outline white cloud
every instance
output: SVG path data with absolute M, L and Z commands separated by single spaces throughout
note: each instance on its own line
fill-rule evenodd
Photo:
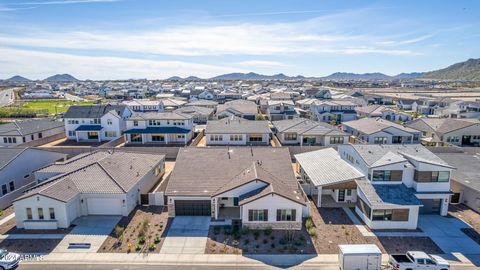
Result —
M 286 64 L 281 62 L 273 61 L 254 60 L 249 60 L 245 61 L 242 61 L 235 64 L 237 64 L 241 66 L 250 67 L 284 67 L 289 66 Z
M 15 3 L 15 5 L 56 5 L 75 4 L 92 3 L 111 2 L 117 2 L 121 0 L 63 0 L 59 0 L 57 1 L 45 1 L 25 2 Z
M 119 79 L 142 78 L 157 79 L 166 78 L 177 75 L 180 76 L 187 76 L 194 75 L 202 78 L 206 78 L 229 72 L 246 72 L 245 70 L 223 66 L 211 65 L 179 61 L 159 61 L 140 59 L 116 57 L 105 57 L 83 56 L 69 54 L 4 48 L 0 47 L 0 77 L 4 78 L 18 74 L 34 79 L 41 79 L 56 73 L 69 73 L 81 79 Z

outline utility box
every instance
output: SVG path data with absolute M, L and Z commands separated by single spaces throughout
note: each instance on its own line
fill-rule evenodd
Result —
M 381 270 L 381 257 L 382 255 L 380 249 L 376 245 L 372 244 L 356 244 L 352 245 L 339 245 L 339 265 L 341 270 Z

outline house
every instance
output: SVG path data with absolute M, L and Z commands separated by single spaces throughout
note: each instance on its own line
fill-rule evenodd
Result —
M 350 144 L 337 146 L 340 157 L 354 167 L 363 174 L 366 180 L 356 180 L 357 188 L 357 197 L 355 211 L 370 229 L 417 229 L 418 214 L 438 214 L 444 216 L 448 214 L 448 204 L 452 193 L 450 189 L 450 177 L 454 168 L 421 145 L 371 145 Z
M 317 207 L 354 207 L 357 197 L 357 189 L 356 180 L 360 180 L 365 179 L 364 175 L 347 162 L 343 160 L 335 149 L 331 148 L 327 148 L 314 151 L 307 152 L 295 155 L 297 173 L 300 174 L 302 187 L 307 195 L 311 196 Z
M 440 152 L 435 154 L 456 168 L 453 172 L 451 178 L 451 189 L 453 193 L 450 202 L 451 204 L 461 203 L 469 207 L 478 212 L 480 212 L 480 180 L 479 176 L 480 168 L 480 153 L 462 153 Z
M 287 119 L 292 119 L 295 117 L 297 117 L 294 104 L 293 101 L 289 100 L 268 100 L 267 103 L 267 107 L 266 111 L 269 119 L 272 121 Z
M 397 101 L 396 104 L 401 110 L 410 111 L 414 110 L 413 109 L 413 105 L 416 101 L 417 100 L 409 99 L 401 99 Z
M 50 119 L 33 119 L 29 120 L 15 120 L 11 122 L 0 124 L 0 146 L 14 146 L 33 141 L 65 133 L 65 128 L 63 122 L 57 121 Z
M 339 100 L 318 101 L 310 105 L 310 109 L 311 119 L 320 121 L 325 122 L 330 122 L 334 121 L 338 124 L 343 122 L 357 119 L 357 114 L 355 110 L 356 107 L 359 107 L 359 105 L 351 101 L 342 99 Z
M 217 98 L 217 101 L 222 102 L 220 103 L 225 102 L 225 103 L 229 101 L 240 100 L 242 99 L 242 93 L 229 91 L 224 91 L 226 92 L 219 93 L 216 98 Z
M 214 101 L 210 100 L 205 100 L 199 99 L 201 100 L 196 100 L 190 101 L 190 102 L 185 104 L 185 106 L 192 106 L 209 108 L 215 110 L 218 104 L 218 103 Z
M 158 100 L 138 99 L 133 99 L 135 100 L 124 101 L 122 102 L 123 104 L 128 106 L 133 112 L 163 112 L 164 110 L 164 105 L 162 100 Z
M 216 95 L 215 92 L 209 90 L 205 90 L 198 94 L 197 98 L 201 100 L 212 100 L 216 99 Z
M 220 147 L 216 148 L 188 148 L 180 149 L 165 192 L 167 197 L 169 217 L 184 216 L 210 216 L 213 220 L 212 222 L 218 221 L 228 224 L 234 223 L 254 229 L 270 228 L 275 229 L 298 230 L 302 228 L 302 218 L 309 216 L 309 206 L 305 194 L 296 179 L 291 164 L 291 158 L 287 148 L 274 148 L 262 147 L 258 148 L 234 147 Z
M 325 99 L 331 99 L 332 97 L 332 95 L 329 89 L 325 88 L 321 87 L 323 88 L 316 88 L 306 89 L 304 92 L 306 98 Z
M 456 101 L 458 102 L 453 102 L 447 107 L 442 110 L 438 110 L 437 114 L 441 116 L 445 116 L 451 118 L 475 118 L 479 119 L 480 117 L 480 101 Z
M 435 115 L 437 111 L 440 111 L 447 107 L 448 107 L 451 102 L 451 100 L 445 99 L 418 99 L 412 103 L 412 111 L 416 112 L 420 114 L 429 115 Z
M 194 106 L 185 106 L 174 111 L 174 112 L 186 115 L 191 115 L 194 123 L 197 124 L 203 124 L 207 123 L 208 120 L 213 119 L 214 111 L 214 109 L 208 107 Z
M 12 148 L 0 148 L 0 186 L 1 190 L 0 205 L 0 209 L 4 209 L 10 206 L 13 200 L 20 196 L 27 189 L 35 184 L 34 171 L 55 161 L 66 158 L 65 154 L 49 151 L 45 151 L 32 148 Z
M 455 145 L 458 146 L 480 146 L 480 119 L 466 119 L 444 118 L 430 118 L 422 117 L 407 123 L 406 124 L 407 127 L 418 130 L 422 132 L 422 143 L 429 146 Z
M 273 92 L 271 93 L 270 94 L 270 100 L 292 100 L 292 95 L 291 93 L 283 92 Z
M 208 120 L 205 131 L 206 141 L 206 145 L 269 145 L 272 132 L 268 125 L 268 121 L 261 121 L 247 120 L 239 117 L 231 116 L 232 117 L 223 118 L 219 120 Z
M 220 119 L 225 117 L 234 116 L 244 118 L 250 120 L 254 120 L 256 115 L 258 114 L 258 109 L 257 104 L 251 101 L 243 100 L 235 100 L 226 102 L 217 106 L 216 116 Z
M 126 128 L 126 120 L 132 115 L 132 111 L 125 105 L 115 105 L 108 104 L 104 105 L 78 106 L 70 106 L 64 116 L 65 130 L 67 138 L 78 142 L 83 141 L 109 141 L 120 137 Z
M 396 110 L 386 106 L 382 105 L 370 105 L 362 107 L 356 107 L 355 110 L 359 118 L 363 118 L 366 117 L 370 118 L 374 118 L 378 117 L 389 121 L 396 122 L 405 122 L 410 121 L 414 118 L 410 114 Z
M 416 144 L 420 143 L 421 132 L 417 130 L 380 118 L 361 118 L 363 119 L 345 122 L 341 124 L 343 131 L 344 131 L 369 144 Z
M 139 113 L 135 114 L 126 121 L 127 129 L 124 134 L 126 143 L 129 144 L 179 144 L 184 145 L 188 144 L 193 137 L 194 129 L 193 117 L 194 116 L 177 112 L 172 112 L 156 113 L 151 112 L 147 113 Z
M 164 105 L 164 111 L 169 112 L 173 111 L 185 105 L 187 102 L 183 100 L 172 98 L 165 98 L 167 99 L 162 99 L 162 101 Z
M 95 215 L 112 215 L 127 216 L 140 202 L 141 195 L 148 193 L 158 181 L 164 172 L 164 155 L 115 151 L 117 152 L 105 152 L 101 155 L 94 153 L 85 154 L 70 161 L 64 161 L 66 169 L 62 173 L 47 179 L 27 191 L 13 202 L 17 228 L 32 229 L 47 229 L 68 228 L 74 219 L 82 216 Z M 96 155 L 96 158 L 91 158 L 91 155 Z
M 274 131 L 276 136 L 283 145 L 324 145 L 322 146 L 348 143 L 349 139 L 349 135 L 335 127 L 326 123 L 314 121 L 302 118 L 295 118 L 297 119 L 287 120 L 273 121 Z

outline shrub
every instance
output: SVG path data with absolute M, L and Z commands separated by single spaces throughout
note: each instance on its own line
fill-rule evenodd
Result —
M 116 238 L 118 238 L 121 242 L 121 239 L 119 239 L 123 236 L 124 230 L 124 228 L 122 226 L 116 225 L 114 229 L 114 233 Z
M 148 248 L 151 252 L 152 251 L 155 250 L 156 246 L 154 243 L 151 243 Z
M 249 227 L 247 226 L 243 226 L 241 230 L 241 233 L 245 235 L 249 233 Z
M 303 241 L 299 239 L 298 239 L 294 241 L 294 244 L 297 246 L 302 246 L 304 242 L 305 241 Z
M 218 235 L 220 232 L 220 226 L 214 226 L 213 231 L 214 235 Z
M 288 243 L 286 239 L 284 238 L 283 238 L 279 240 L 279 244 L 282 245 L 286 245 Z
M 270 238 L 272 241 L 275 240 L 275 236 L 273 234 Z
M 304 235 L 300 235 L 299 238 L 301 241 L 305 241 L 305 239 Z
M 233 239 L 235 240 L 239 240 L 241 235 L 240 236 L 240 232 L 236 231 L 233 233 Z
M 260 234 L 260 231 L 258 230 L 254 230 L 253 233 L 254 237 L 258 238 Z
M 154 243 L 157 244 L 161 241 L 160 236 L 157 234 L 154 239 Z
M 266 240 L 265 238 L 263 241 L 263 244 L 267 244 L 268 242 L 267 238 Z
M 273 249 L 275 248 L 275 244 L 273 242 L 271 245 L 272 250 Z
M 307 229 L 308 230 L 311 228 L 315 227 L 314 226 L 313 220 L 312 220 L 310 216 L 309 218 L 307 218 L 305 222 L 305 226 Z
M 239 243 L 238 240 L 233 240 L 232 243 L 233 246 L 238 246 Z
M 224 226 L 224 234 L 226 235 L 230 235 L 232 234 L 232 230 L 231 226 Z
M 307 230 L 309 231 L 308 232 L 311 237 L 316 237 L 317 234 L 315 228 L 311 228 Z
M 267 227 L 264 231 L 264 234 L 268 236 L 268 235 L 272 234 L 273 231 L 271 227 Z
M 141 244 L 136 244 L 135 249 L 137 251 L 141 250 L 142 246 Z
M 144 236 L 140 236 L 138 240 L 139 245 L 140 244 L 144 244 L 145 242 L 145 237 Z
M 243 242 L 244 245 L 248 245 L 249 243 L 249 239 L 244 239 Z

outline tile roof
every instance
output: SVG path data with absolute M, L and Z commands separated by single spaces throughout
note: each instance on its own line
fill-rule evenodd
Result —
M 453 171 L 451 179 L 456 181 L 468 187 L 480 192 L 480 179 L 479 175 L 480 169 L 480 153 L 437 153 L 438 156 L 456 168 L 457 169 Z
M 347 126 L 351 128 L 359 131 L 366 134 L 372 134 L 383 130 L 391 127 L 410 133 L 419 133 L 419 131 L 390 121 L 379 118 L 370 118 L 366 117 L 361 119 L 345 122 L 343 122 L 342 125 Z
M 357 180 L 356 182 L 358 187 L 365 195 L 367 199 L 371 206 L 376 207 L 384 207 L 407 206 L 416 206 L 414 205 L 422 206 L 423 204 L 415 195 L 415 190 L 407 187 L 403 184 L 373 184 L 369 181 L 365 180 Z
M 343 160 L 335 149 L 331 148 L 328 148 L 295 155 L 295 158 L 300 165 L 314 184 L 316 186 L 323 186 L 348 181 L 362 178 L 365 176 L 347 162 Z
M 348 136 L 350 135 L 327 123 L 314 121 L 308 119 L 300 118 L 292 119 L 273 121 L 272 122 L 273 125 L 278 132 L 285 133 L 296 133 L 300 135 L 329 135 Z
M 49 179 L 28 190 L 16 200 L 20 200 L 35 195 L 43 195 L 61 201 L 66 202 L 80 193 L 92 193 L 119 194 L 128 192 L 130 190 L 165 157 L 164 155 L 116 151 L 118 152 L 96 152 L 90 155 L 84 155 L 71 161 L 64 162 L 67 167 L 72 170 L 61 169 L 56 170 L 57 174 Z M 53 166 L 59 167 L 60 163 L 46 167 L 40 171 L 44 171 L 48 168 L 52 171 Z
M 182 107 L 180 108 L 175 110 L 174 112 L 189 115 L 195 116 L 198 115 L 203 115 L 208 116 L 213 113 L 214 109 L 206 107 L 194 106 L 190 106 L 186 107 Z
M 174 126 L 170 127 L 151 127 L 136 129 L 131 129 L 124 132 L 124 133 L 129 134 L 185 134 L 190 133 L 191 130 Z
M 2 169 L 18 156 L 28 148 L 13 148 L 1 147 L 0 150 L 0 170 Z
M 217 147 L 215 148 L 184 148 L 180 150 L 165 193 L 168 196 L 206 196 L 210 197 L 252 181 L 259 180 L 267 183 L 266 187 L 243 199 L 242 203 L 244 204 L 268 194 L 274 193 L 305 205 L 305 199 L 293 172 L 288 148 L 251 147 Z
M 466 119 L 444 118 L 427 118 L 423 117 L 425 118 L 420 118 L 407 123 L 407 126 L 422 131 L 426 131 L 438 133 L 439 137 L 443 134 L 467 127 L 475 125 L 480 125 L 480 119 Z
M 35 133 L 46 131 L 52 129 L 64 127 L 64 123 L 62 122 L 50 119 L 32 119 L 30 120 L 16 120 L 12 122 L 0 124 L 0 136 L 24 136 Z
M 218 104 L 219 103 L 214 101 L 208 100 L 199 99 L 199 100 L 192 101 L 188 103 L 185 104 L 185 106 L 217 106 Z
M 251 101 L 243 100 L 235 100 L 227 102 L 223 104 L 219 104 L 217 107 L 217 114 L 219 114 L 225 111 L 236 112 L 240 114 L 256 114 L 258 113 L 258 109 L 257 104 Z
M 117 105 L 107 104 L 105 105 L 97 105 L 79 106 L 75 105 L 68 108 L 67 112 L 65 113 L 64 118 L 100 118 L 109 112 L 114 111 L 118 115 L 122 115 L 124 111 L 129 108 L 125 105 Z
M 205 134 L 253 134 L 251 133 L 260 134 L 270 134 L 271 132 L 267 121 L 248 120 L 234 116 L 230 116 L 219 120 L 209 120 L 206 125 Z
M 75 130 L 76 131 L 99 131 L 103 129 L 104 128 L 100 125 L 82 125 L 78 126 Z
M 191 119 L 192 117 L 191 115 L 179 113 L 180 112 L 150 112 L 138 113 L 138 112 L 131 115 L 133 116 L 128 119 L 129 121 L 138 120 L 182 120 Z

